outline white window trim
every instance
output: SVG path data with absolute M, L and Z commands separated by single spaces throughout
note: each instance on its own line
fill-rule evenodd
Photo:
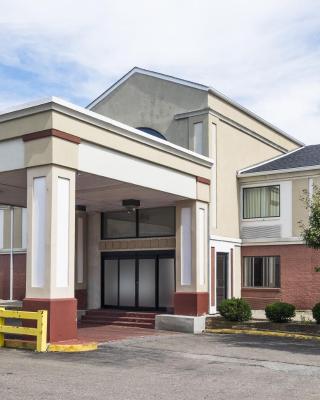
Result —
M 260 183 L 244 185 L 241 186 L 240 201 L 240 221 L 243 222 L 252 222 L 271 221 L 280 221 L 281 219 L 281 183 L 279 182 L 271 182 L 273 183 L 267 182 L 269 183 Z M 243 207 L 244 205 L 243 201 L 244 193 L 244 189 L 253 188 L 268 187 L 270 186 L 279 186 L 280 190 L 279 197 L 280 195 L 280 200 L 279 209 L 280 215 L 275 217 L 274 216 L 270 217 L 265 217 L 245 218 L 243 217 L 244 211 Z

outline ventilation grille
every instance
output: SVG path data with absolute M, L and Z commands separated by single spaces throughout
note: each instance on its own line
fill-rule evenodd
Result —
M 244 239 L 268 238 L 280 238 L 281 236 L 281 225 L 269 225 L 267 226 L 242 227 L 241 230 L 241 238 Z

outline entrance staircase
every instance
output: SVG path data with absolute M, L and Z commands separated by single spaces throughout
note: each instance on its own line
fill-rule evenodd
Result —
M 151 329 L 155 329 L 155 318 L 157 314 L 156 312 L 141 311 L 130 311 L 110 309 L 95 309 L 93 310 L 88 310 L 85 315 L 83 315 L 79 323 L 82 327 L 87 326 L 99 326 L 108 325 L 126 327 L 135 327 Z

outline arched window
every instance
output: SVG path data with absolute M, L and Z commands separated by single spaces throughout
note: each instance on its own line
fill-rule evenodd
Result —
M 156 130 L 152 128 L 146 127 L 139 127 L 135 129 L 137 129 L 153 136 L 164 140 L 167 140 L 164 135 L 159 132 Z

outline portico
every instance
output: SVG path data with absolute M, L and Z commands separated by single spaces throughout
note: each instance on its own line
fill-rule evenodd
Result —
M 159 291 L 163 292 L 167 302 L 163 308 L 173 310 L 176 314 L 199 315 L 208 312 L 209 274 L 209 245 L 208 222 L 212 160 L 92 112 L 57 99 L 50 99 L 14 109 L 0 115 L 0 203 L 27 207 L 28 221 L 26 275 L 26 297 L 22 304 L 25 310 L 45 309 L 49 311 L 49 341 L 55 341 L 76 338 L 77 302 L 78 308 L 100 308 L 107 299 L 111 300 L 117 284 L 117 306 L 140 306 L 145 300 L 146 307 L 159 308 Z M 126 199 L 138 199 L 140 204 L 135 222 L 138 233 L 130 237 L 106 237 L 102 235 L 101 215 L 112 221 L 116 232 L 119 226 L 132 226 L 130 218 L 122 218 L 126 211 L 122 202 Z M 174 211 L 174 234 L 164 222 L 169 209 Z M 151 219 L 139 221 L 138 216 L 144 210 Z M 146 235 L 139 234 L 139 223 L 145 225 Z M 173 298 L 170 305 L 170 292 L 166 284 L 173 288 Z M 170 264 L 174 269 L 173 281 L 170 277 Z M 124 300 L 131 293 L 130 299 L 121 304 L 121 292 Z M 104 260 L 118 260 L 112 264 Z M 131 260 L 130 264 L 120 260 Z M 156 234 L 160 229 L 164 234 Z

